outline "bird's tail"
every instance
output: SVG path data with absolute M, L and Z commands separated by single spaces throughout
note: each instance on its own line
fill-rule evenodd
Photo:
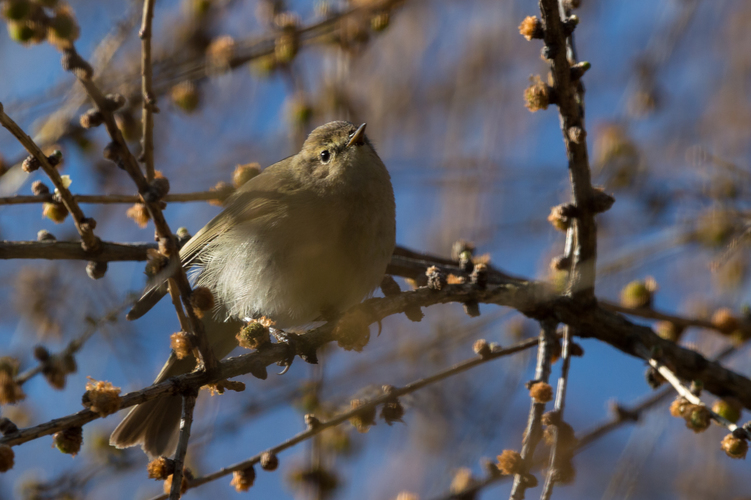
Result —
M 140 444 L 142 448 L 152 459 L 161 456 L 171 456 L 176 449 L 179 433 L 179 426 L 181 415 L 181 395 L 161 397 L 133 407 L 113 432 L 110 438 L 110 444 L 119 448 L 126 448 Z M 206 316 L 204 324 L 214 354 L 219 360 L 227 355 L 238 345 L 235 336 L 243 323 L 237 320 L 222 322 Z M 196 360 L 191 357 L 179 360 L 173 351 L 154 383 L 159 383 L 172 377 L 188 373 L 194 369 Z

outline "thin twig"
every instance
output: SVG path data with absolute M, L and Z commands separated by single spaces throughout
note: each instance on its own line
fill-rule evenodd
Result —
M 186 305 L 188 317 L 190 321 L 190 332 L 194 335 L 201 358 L 206 371 L 216 371 L 218 362 L 213 353 L 202 322 L 195 314 L 189 304 L 190 297 L 192 292 L 190 284 L 183 268 L 180 264 L 176 241 L 160 207 L 160 201 L 150 199 L 151 187 L 149 181 L 144 177 L 136 160 L 130 151 L 117 125 L 112 111 L 105 97 L 93 81 L 82 72 L 77 71 L 76 76 L 104 118 L 104 123 L 108 133 L 113 141 L 118 163 L 129 175 L 137 187 L 156 229 L 158 235 L 170 260 L 175 266 L 175 278 L 183 300 Z M 74 48 L 68 50 L 68 55 L 74 55 L 80 58 Z
M 665 387 L 643 398 L 637 403 L 629 407 L 623 407 L 616 404 L 612 405 L 613 411 L 613 416 L 605 421 L 593 426 L 579 437 L 573 451 L 575 455 L 585 450 L 588 446 L 624 425 L 638 422 L 644 413 L 652 409 L 669 398 L 675 391 L 670 387 Z M 448 493 L 435 498 L 432 500 L 458 500 L 472 497 L 485 488 L 509 479 L 511 476 L 493 474 L 476 481 L 469 487 L 461 491 Z M 738 351 L 738 347 L 732 345 L 722 351 L 713 359 L 718 362 Z M 544 458 L 536 460 L 534 466 L 542 466 L 545 462 Z
M 79 336 L 71 340 L 65 348 L 56 355 L 62 358 L 77 353 L 83 346 L 99 329 L 105 322 L 113 322 L 126 309 L 130 306 L 131 300 L 129 299 L 100 318 L 92 321 L 88 328 Z M 15 382 L 20 385 L 23 384 L 33 377 L 43 372 L 45 366 L 45 362 L 41 362 L 36 366 L 29 369 L 20 374 L 15 378 Z
M 556 414 L 556 418 L 559 422 L 563 422 L 569 369 L 570 365 L 571 330 L 569 326 L 565 326 L 562 341 L 562 360 L 561 375 L 558 382 L 554 410 Z M 553 486 L 555 482 L 555 472 L 559 457 L 560 445 L 559 441 L 560 437 L 560 433 L 557 426 L 550 426 L 553 433 L 553 442 L 551 446 L 549 466 L 541 496 L 541 500 L 549 500 L 552 494 Z
M 182 398 L 182 413 L 180 425 L 180 430 L 178 443 L 174 458 L 174 465 L 175 465 L 169 497 L 169 500 L 177 500 L 181 497 L 185 458 L 187 451 L 192 423 L 197 393 L 196 391 L 189 394 L 184 394 Z
M 146 173 L 146 178 L 149 182 L 155 178 L 153 131 L 154 123 L 153 118 L 156 102 L 152 86 L 152 72 L 151 49 L 152 27 L 154 4 L 155 0 L 144 0 L 142 24 L 139 34 L 142 41 L 142 96 L 143 100 L 142 113 L 142 125 L 143 135 L 142 139 L 143 155 Z
M 3 110 L 2 102 L 0 104 L 0 123 L 13 134 L 28 152 L 33 156 L 50 179 L 55 187 L 63 204 L 71 215 L 82 240 L 82 245 L 85 251 L 94 252 L 98 250 L 100 240 L 94 235 L 93 230 L 94 225 L 93 220 L 87 219 L 70 192 L 64 184 L 62 179 L 56 168 L 50 164 L 47 157 L 35 143 Z
M 297 444 L 317 435 L 325 429 L 341 424 L 364 410 L 376 407 L 393 399 L 416 391 L 427 386 L 464 372 L 487 362 L 514 354 L 531 348 L 538 344 L 538 339 L 530 339 L 505 349 L 497 349 L 486 356 L 470 358 L 436 374 L 410 383 L 400 388 L 390 387 L 388 392 L 375 398 L 363 402 L 361 406 L 335 416 L 325 421 L 321 421 L 312 427 L 275 446 L 261 452 L 246 460 L 192 480 L 188 484 L 189 489 L 194 488 L 241 470 L 245 469 L 259 462 L 264 453 L 277 454 Z M 167 496 L 162 494 L 151 500 L 165 500 Z
M 525 498 L 525 491 L 530 485 L 528 476 L 532 463 L 535 450 L 542 436 L 542 425 L 541 420 L 546 406 L 545 402 L 538 402 L 532 399 L 527 426 L 524 433 L 521 453 L 522 463 L 522 472 L 514 476 L 514 481 L 510 495 L 510 500 L 521 500 Z M 542 382 L 547 383 L 550 375 L 552 350 L 556 335 L 555 331 L 557 323 L 553 321 L 547 320 L 541 323 L 541 329 L 538 340 L 539 344 L 534 382 Z
M 692 404 L 705 406 L 699 397 L 690 391 L 666 365 L 656 359 L 652 358 L 648 363 L 654 368 L 668 381 L 678 394 Z M 746 439 L 751 439 L 751 431 L 745 428 L 739 426 L 716 413 L 709 408 L 707 408 L 710 417 L 719 424 L 727 428 L 730 432 L 734 432 L 739 429 L 746 435 Z

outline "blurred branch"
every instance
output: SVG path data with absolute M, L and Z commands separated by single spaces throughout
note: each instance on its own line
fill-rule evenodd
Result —
M 142 126 L 143 134 L 142 139 L 143 157 L 146 173 L 146 179 L 151 182 L 155 177 L 154 163 L 154 153 L 153 130 L 154 125 L 153 116 L 156 106 L 156 102 L 152 86 L 152 71 L 151 48 L 153 13 L 155 0 L 144 0 L 142 25 L 139 34 L 142 41 L 142 96 L 143 100 L 142 113 Z
M 126 195 L 112 194 L 110 195 L 73 195 L 73 199 L 78 203 L 115 204 L 121 203 L 123 204 L 142 203 L 142 198 L 138 195 Z M 200 192 L 168 194 L 161 199 L 166 202 L 185 202 L 221 200 L 227 199 L 227 193 L 222 191 L 204 191 Z M 0 197 L 0 205 L 5 205 L 28 204 L 49 202 L 53 200 L 53 194 L 47 195 L 33 195 L 27 196 L 19 195 L 8 197 Z
M 631 407 L 626 407 L 616 404 L 611 405 L 613 417 L 605 421 L 595 425 L 589 430 L 577 438 L 577 442 L 573 451 L 574 455 L 580 453 L 591 444 L 595 442 L 626 424 L 633 424 L 639 422 L 643 414 L 667 400 L 675 391 L 670 387 L 664 387 L 646 397 Z M 482 490 L 497 483 L 507 480 L 511 476 L 492 474 L 484 478 L 473 482 L 469 487 L 457 492 L 448 493 L 432 500 L 459 500 L 470 498 Z M 737 352 L 739 347 L 730 346 L 714 357 L 714 361 L 719 361 Z M 541 458 L 535 461 L 534 467 L 543 465 L 545 460 Z
M 89 326 L 81 335 L 76 338 L 71 340 L 65 348 L 57 354 L 53 355 L 62 358 L 73 355 L 79 351 L 83 346 L 99 329 L 105 322 L 115 322 L 122 312 L 129 307 L 131 300 L 126 301 L 110 311 L 98 319 L 91 319 Z M 25 371 L 17 376 L 15 380 L 17 384 L 21 385 L 40 373 L 43 373 L 48 364 L 41 360 L 38 365 Z
M 622 306 L 619 304 L 604 300 L 600 300 L 599 305 L 604 309 L 630 315 L 651 319 L 668 321 L 680 326 L 691 327 L 696 327 L 721 331 L 717 326 L 710 321 L 696 318 L 686 318 L 657 311 L 651 308 L 633 308 Z
M 97 252 L 100 243 L 98 238 L 94 235 L 93 230 L 95 226 L 93 219 L 87 219 L 70 192 L 65 185 L 60 175 L 55 167 L 51 165 L 47 157 L 35 143 L 3 110 L 2 102 L 0 104 L 0 122 L 2 126 L 12 133 L 49 177 L 56 189 L 57 194 L 67 210 L 72 215 L 76 228 L 81 236 L 83 250 L 90 252 Z
M 476 356 L 456 364 L 450 368 L 410 383 L 400 388 L 388 386 L 388 390 L 378 397 L 364 401 L 356 408 L 339 414 L 325 421 L 317 421 L 306 430 L 275 446 L 261 452 L 246 460 L 192 480 L 188 484 L 188 489 L 192 489 L 230 474 L 234 472 L 246 469 L 258 463 L 265 453 L 277 454 L 320 433 L 326 429 L 340 424 L 361 413 L 365 410 L 371 409 L 388 402 L 398 397 L 414 392 L 427 386 L 464 372 L 489 361 L 508 356 L 531 348 L 539 344 L 537 339 L 528 339 L 508 348 L 498 348 L 480 357 Z M 165 500 L 167 496 L 162 494 L 151 500 Z
M 521 472 L 515 475 L 510 495 L 510 500 L 521 500 L 525 498 L 525 492 L 528 487 L 534 486 L 529 471 L 532 465 L 535 450 L 542 436 L 542 416 L 545 410 L 546 403 L 531 398 L 531 405 L 527 425 L 523 435 L 521 455 L 522 461 Z M 550 375 L 553 344 L 556 340 L 556 322 L 549 320 L 541 322 L 541 329 L 538 340 L 538 354 L 534 380 L 527 386 L 531 388 L 531 383 L 547 383 Z
M 565 406 L 565 401 L 570 363 L 571 337 L 571 330 L 569 326 L 565 326 L 562 341 L 562 360 L 561 375 L 558 381 L 554 410 L 556 415 L 555 420 L 559 422 L 563 422 L 563 417 Z M 551 447 L 549 465 L 541 497 L 542 500 L 547 500 L 551 497 L 554 483 L 555 483 L 555 474 L 558 463 L 560 450 L 560 433 L 557 425 L 551 425 L 550 427 L 554 435 Z

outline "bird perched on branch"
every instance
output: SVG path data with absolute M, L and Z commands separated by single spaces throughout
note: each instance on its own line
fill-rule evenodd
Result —
M 357 127 L 346 121 L 335 121 L 316 128 L 308 137 L 299 153 L 270 166 L 241 186 L 225 203 L 225 209 L 192 237 L 180 251 L 181 264 L 187 268 L 198 268 L 197 285 L 210 289 L 217 303 L 214 313 L 204 317 L 204 325 L 213 351 L 218 358 L 226 356 L 237 344 L 235 337 L 244 320 L 266 316 L 280 328 L 300 326 L 341 313 L 370 294 L 381 282 L 395 245 L 395 201 L 389 173 L 365 135 L 365 123 Z M 133 408 L 111 435 L 110 444 L 122 448 L 139 444 L 150 457 L 172 454 L 176 448 L 181 410 L 181 396 L 168 396 L 141 404 Z M 155 382 L 193 371 L 196 361 L 190 357 L 178 359 L 173 351 Z M 156 286 L 145 293 L 128 314 L 128 319 L 137 319 L 148 311 L 164 294 L 164 287 Z

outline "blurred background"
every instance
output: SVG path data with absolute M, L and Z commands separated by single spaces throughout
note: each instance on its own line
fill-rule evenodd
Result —
M 570 199 L 570 183 L 556 108 L 530 114 L 522 97 L 532 75 L 548 78 L 540 41 L 526 42 L 517 28 L 526 15 L 540 15 L 533 0 L 272 1 L 268 0 L 158 0 L 154 20 L 154 83 L 160 113 L 155 116 L 155 167 L 170 179 L 171 193 L 203 192 L 231 179 L 236 165 L 256 162 L 264 167 L 298 151 L 308 131 L 335 118 L 368 123 L 368 134 L 391 173 L 396 194 L 398 245 L 448 257 L 456 240 L 472 241 L 477 255 L 515 276 L 555 280 L 549 261 L 563 252 L 564 236 L 546 221 L 551 208 Z M 614 208 L 599 217 L 598 297 L 618 302 L 626 284 L 652 276 L 658 287 L 652 301 L 656 309 L 694 318 L 710 318 L 720 307 L 741 318 L 749 301 L 747 227 L 751 196 L 751 3 L 743 0 L 581 0 L 575 37 L 578 56 L 593 65 L 584 78 L 587 136 L 594 182 L 616 197 Z M 249 494 L 256 498 L 329 498 L 392 499 L 405 490 L 426 499 L 447 496 L 458 474 L 485 475 L 480 460 L 520 446 L 530 401 L 523 383 L 533 377 L 534 350 L 487 364 L 404 397 L 405 421 L 389 426 L 381 421 L 364 434 L 346 423 L 281 454 L 277 472 L 261 472 Z M 480 337 L 506 346 L 537 333 L 537 325 L 510 309 L 481 305 L 482 316 L 470 319 L 457 304 L 428 307 L 421 323 L 391 316 L 361 354 L 326 348 L 317 367 L 297 361 L 286 375 L 261 381 L 246 375 L 246 392 L 200 397 L 187 463 L 197 476 L 245 459 L 304 430 L 303 414 L 330 415 L 386 384 L 401 386 L 472 356 L 472 342 Z M 169 335 L 180 329 L 169 300 L 135 323 L 124 321 L 123 304 L 145 284 L 144 263 L 111 263 L 104 279 L 92 281 L 79 261 L 0 261 L 0 354 L 19 359 L 21 371 L 34 366 L 33 347 L 40 344 L 55 352 L 91 327 L 97 331 L 76 356 L 78 368 L 60 391 L 38 376 L 23 384 L 26 400 L 0 409 L 21 428 L 77 411 L 87 376 L 110 381 L 127 392 L 149 385 L 169 353 Z M 716 426 L 696 435 L 667 413 L 669 399 L 640 419 L 600 438 L 575 457 L 576 481 L 556 487 L 554 499 L 658 499 L 751 498 L 747 462 L 726 458 L 718 443 L 727 432 Z M 61 149 L 74 194 L 136 194 L 126 174 L 101 157 L 108 138 L 103 128 L 82 129 L 78 117 L 90 107 L 76 79 L 60 67 L 60 52 L 39 35 L 5 21 L 0 38 L 0 99 L 7 113 L 48 150 Z M 56 451 L 49 436 L 16 447 L 16 467 L 0 477 L 0 498 L 141 499 L 161 493 L 162 484 L 146 478 L 146 457 L 140 450 L 114 451 L 106 442 L 120 415 L 85 425 L 83 450 L 74 458 Z M 129 97 L 117 120 L 136 155 L 140 149 L 140 1 L 71 0 L 63 9 L 81 28 L 76 48 L 92 65 L 101 89 Z M 572 361 L 565 419 L 580 434 L 608 419 L 611 402 L 629 404 L 650 393 L 643 363 L 595 340 L 581 340 L 585 355 Z M 0 206 L 0 239 L 35 240 L 43 228 L 62 240 L 79 239 L 70 218 L 56 225 L 38 203 Z M 96 232 L 104 241 L 153 242 L 153 225 L 141 226 L 126 214 L 131 204 L 83 204 L 84 212 L 98 221 Z M 47 180 L 41 170 L 27 175 L 17 165 L 26 155 L 13 136 L 0 132 L 0 196 L 30 195 L 33 180 Z M 221 209 L 205 202 L 171 203 L 164 213 L 173 230 L 183 225 L 193 234 Z M 708 355 L 743 339 L 691 328 L 679 340 Z M 187 492 L 186 498 L 233 498 L 236 494 L 226 478 Z M 747 351 L 742 345 L 726 365 L 745 375 L 751 367 Z M 509 481 L 482 490 L 476 498 L 508 497 Z

